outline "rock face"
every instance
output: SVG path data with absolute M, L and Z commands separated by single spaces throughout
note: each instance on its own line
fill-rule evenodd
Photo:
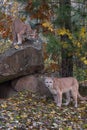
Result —
M 16 89 L 19 93 L 19 91 L 27 90 L 33 93 L 36 93 L 40 96 L 52 97 L 51 93 L 50 92 L 47 87 L 46 87 L 44 83 L 44 79 L 43 76 L 27 75 L 29 76 L 25 76 L 18 79 L 13 80 L 11 83 L 12 89 L 13 87 L 15 91 Z
M 16 79 L 12 81 L 11 82 L 13 88 L 18 91 L 26 90 L 30 90 L 28 91 L 35 93 L 37 92 L 38 81 L 36 77 L 32 75 L 28 76 L 26 76 Z
M 52 95 L 48 89 L 45 85 L 44 83 L 44 79 L 43 75 L 36 75 L 32 74 L 34 75 L 30 75 L 24 76 L 10 81 L 4 82 L 6 83 L 1 83 L 0 86 L 0 98 L 8 98 L 13 96 L 17 94 L 18 92 L 23 91 L 25 90 L 36 94 L 40 97 L 45 97 L 43 96 L 50 98 L 52 98 Z
M 0 83 L 3 82 L 14 79 L 15 78 L 26 75 L 35 73 L 40 72 L 42 71 L 44 66 L 43 61 L 43 55 L 41 47 L 40 48 L 39 44 L 35 45 L 36 43 L 34 45 L 29 42 L 29 44 L 27 41 L 27 44 L 22 44 L 19 48 L 19 49 L 12 48 L 8 50 L 4 53 L 0 55 Z

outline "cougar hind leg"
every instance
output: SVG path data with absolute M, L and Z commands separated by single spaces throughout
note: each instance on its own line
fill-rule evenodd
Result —
M 74 90 L 72 92 L 71 90 L 72 96 L 73 98 L 75 103 L 75 107 L 77 107 L 77 95 L 78 97 L 77 92 L 78 91 Z
M 66 93 L 66 103 L 62 103 L 67 106 L 70 102 L 70 98 L 71 100 L 70 95 L 70 91 Z

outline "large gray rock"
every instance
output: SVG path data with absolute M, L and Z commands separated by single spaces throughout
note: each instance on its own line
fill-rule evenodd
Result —
M 8 81 L 4 83 L 1 83 L 0 86 L 0 98 L 8 98 L 13 96 L 17 94 L 19 93 L 17 92 L 23 91 L 25 90 L 33 93 L 39 96 L 39 97 L 43 97 L 52 98 L 52 95 L 49 90 L 45 85 L 44 80 L 44 75 L 28 75 L 26 76 L 20 77 L 16 79 L 11 80 L 13 81 Z
M 0 55 L 0 82 L 3 82 L 14 79 L 15 78 L 29 74 L 31 74 L 35 73 L 40 72 L 42 71 L 44 66 L 43 61 L 43 53 L 41 48 L 38 43 L 37 45 L 34 44 L 30 44 L 32 43 L 27 42 L 27 44 L 22 44 L 19 49 L 11 48 L 5 52 L 6 53 Z
M 24 76 L 19 78 L 12 81 L 11 84 L 12 88 L 15 88 L 13 89 L 19 92 L 20 91 L 27 90 L 33 93 L 36 93 L 40 96 L 52 97 L 52 95 L 46 86 L 45 86 L 43 74 L 42 77 L 40 74 L 39 76 L 33 75 L 26 75 L 28 76 Z

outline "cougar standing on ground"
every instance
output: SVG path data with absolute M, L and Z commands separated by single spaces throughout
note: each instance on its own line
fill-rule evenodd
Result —
M 68 98 L 65 104 L 68 105 L 70 101 L 70 98 L 69 93 L 71 92 L 73 98 L 75 102 L 75 107 L 77 107 L 77 97 L 78 97 L 82 100 L 86 100 L 86 97 L 82 97 L 79 93 L 78 88 L 79 90 L 79 85 L 77 79 L 76 79 L 73 77 L 58 78 L 45 77 L 45 84 L 47 88 L 48 86 L 48 88 L 53 95 L 54 97 L 54 99 L 57 104 L 57 106 L 61 107 L 62 103 L 62 94 L 64 93 L 68 93 L 67 98 L 68 96 Z

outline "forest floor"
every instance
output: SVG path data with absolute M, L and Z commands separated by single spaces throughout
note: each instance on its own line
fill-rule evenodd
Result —
M 21 92 L 14 96 L 8 99 L 4 100 L 0 100 L 0 130 L 87 130 L 87 102 L 85 101 L 79 101 L 78 104 L 78 108 L 74 108 L 74 106 L 72 102 L 69 106 L 62 106 L 61 108 L 57 107 L 55 103 L 51 99 L 47 100 L 45 98 L 41 98 L 37 95 L 29 93 L 31 92 L 25 91 L 23 92 Z

